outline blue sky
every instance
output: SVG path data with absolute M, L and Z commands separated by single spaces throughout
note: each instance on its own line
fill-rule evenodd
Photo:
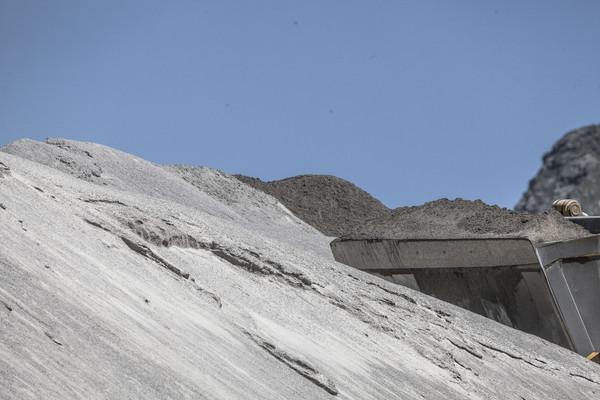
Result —
M 332 174 L 353 182 L 390 207 L 415 205 L 442 197 L 475 199 L 512 208 L 541 165 L 541 156 L 567 131 L 600 121 L 600 0 L 468 1 L 354 1 L 350 0 L 260 1 L 134 1 L 0 0 L 0 146 L 23 137 L 39 140 L 54 136 L 105 144 L 157 163 L 200 165 L 271 180 L 302 174 Z

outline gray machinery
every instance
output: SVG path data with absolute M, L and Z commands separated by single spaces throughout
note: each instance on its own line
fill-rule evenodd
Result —
M 414 240 L 395 239 L 335 240 L 331 243 L 332 252 L 337 261 L 454 304 L 515 328 L 541 337 L 592 359 L 600 349 L 600 235 L 565 241 L 536 244 L 525 238 Z M 581 225 L 593 233 L 600 233 L 600 217 L 570 217 L 572 221 Z

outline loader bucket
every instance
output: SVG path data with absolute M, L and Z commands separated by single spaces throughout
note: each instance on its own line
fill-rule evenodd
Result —
M 385 239 L 347 240 L 336 239 L 331 244 L 333 255 L 337 261 L 454 304 L 512 327 L 538 336 L 586 356 L 600 348 L 600 263 L 600 236 L 592 236 L 581 239 L 535 245 L 527 238 L 413 240 Z

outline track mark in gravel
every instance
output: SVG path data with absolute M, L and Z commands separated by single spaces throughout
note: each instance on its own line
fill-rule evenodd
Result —
M 432 309 L 440 318 L 445 317 L 449 317 L 452 315 L 444 311 L 436 309 Z
M 390 306 L 391 307 L 395 307 L 396 305 L 397 304 L 393 301 L 389 299 L 385 298 L 377 298 L 379 299 L 375 299 L 375 300 L 384 305 Z
M 209 249 L 210 244 L 196 239 L 180 230 L 173 224 L 164 220 L 153 220 L 139 216 L 138 218 L 126 220 L 127 219 L 120 219 L 121 223 L 141 238 L 148 242 L 160 247 L 169 247 L 174 246 L 183 248 L 204 249 Z
M 259 346 L 265 350 L 275 358 L 302 376 L 329 393 L 333 395 L 337 395 L 338 391 L 332 380 L 318 371 L 307 362 L 293 355 L 272 343 L 262 338 L 245 331 L 243 332 L 249 337 Z
M 418 354 L 439 368 L 449 373 L 452 378 L 457 381 L 462 381 L 464 380 L 462 375 L 456 367 L 458 365 L 467 370 L 471 371 L 470 368 L 457 361 L 453 354 L 451 352 L 444 348 L 435 349 L 427 347 L 416 348 Z
M 413 304 L 417 304 L 417 302 L 411 297 L 405 294 L 387 289 L 375 283 L 371 282 L 367 282 L 367 284 L 374 286 L 390 294 L 393 294 L 394 296 L 398 296 Z
M 218 296 L 214 293 L 202 288 L 197 284 L 193 278 L 190 279 L 193 280 L 194 284 L 194 288 L 197 292 L 200 298 L 209 302 L 213 305 L 220 309 L 222 308 L 222 302 L 219 296 Z
M 234 255 L 219 248 L 211 248 L 212 255 L 213 254 L 229 263 L 242 268 L 250 272 L 254 273 L 258 273 L 268 275 L 273 273 L 269 269 L 259 265 L 258 264 L 247 259 L 242 256 Z
M 600 385 L 598 382 L 587 377 L 579 374 L 570 373 L 570 376 L 573 377 L 580 378 L 593 383 L 598 384 Z
M 86 222 L 91 225 L 101 229 L 107 232 L 111 233 L 111 231 L 103 226 L 99 223 L 89 220 L 85 218 L 83 218 L 85 222 Z
M 543 369 L 543 367 L 539 365 L 537 365 L 528 360 L 527 360 L 520 356 L 513 354 L 509 352 L 495 347 L 485 343 L 478 341 L 478 343 L 482 345 L 484 347 L 489 349 L 506 355 L 513 359 L 520 360 L 528 364 L 537 368 Z
M 81 199 L 85 202 L 90 203 L 99 203 L 114 204 L 123 206 L 128 207 L 128 205 L 117 200 L 101 199 Z
M 291 286 L 304 288 L 312 285 L 312 280 L 299 270 L 268 259 L 262 259 L 260 255 L 252 250 L 224 247 L 216 243 L 199 240 L 179 229 L 175 225 L 164 220 L 160 221 L 140 216 L 134 219 L 120 219 L 121 223 L 143 240 L 160 247 L 172 247 L 189 248 L 206 250 L 229 263 L 253 273 L 278 277 Z
M 1 162 L 0 163 L 0 178 L 4 178 L 6 176 L 10 175 L 11 171 L 9 167 L 5 164 Z
M 312 281 L 300 271 L 288 268 L 280 264 L 270 260 L 262 260 L 256 257 L 251 256 L 251 252 L 242 251 L 242 252 L 235 254 L 229 249 L 222 248 L 217 243 L 212 243 L 209 250 L 216 256 L 223 259 L 229 263 L 242 268 L 252 273 L 275 276 L 283 279 L 288 284 L 292 286 L 302 288 L 312 286 Z
M 55 339 L 50 333 L 46 332 L 44 332 L 46 336 L 50 339 L 56 344 L 60 346 L 63 346 L 63 344 Z
M 177 275 L 185 279 L 189 279 L 189 273 L 184 273 L 179 269 L 157 255 L 149 248 L 145 245 L 139 244 L 125 237 L 120 237 L 123 241 L 130 249 L 143 256 L 156 263 Z
M 304 285 L 309 286 L 313 285 L 311 279 L 299 271 L 295 271 L 288 268 L 281 264 L 274 262 L 270 260 L 265 260 L 265 262 L 286 276 L 291 277 L 300 281 Z M 254 253 L 255 254 L 258 256 L 258 254 Z
M 475 375 L 475 376 L 479 376 L 479 372 L 475 371 L 467 365 L 466 365 L 454 355 L 455 354 L 450 353 L 450 357 L 454 363 L 455 363 L 459 366 Z M 462 376 L 461 375 L 459 379 L 462 380 Z
M 2 306 L 3 304 L 5 308 L 10 312 L 14 311 L 13 310 L 13 308 L 3 301 L 0 301 L 1 304 L 2 302 Z
M 453 321 L 448 317 L 453 317 L 450 313 L 431 307 L 427 305 L 423 305 L 423 307 L 434 313 L 438 318 L 442 319 L 446 322 L 450 324 Z
M 397 338 L 397 329 L 389 323 L 389 316 L 379 313 L 360 300 L 359 306 L 354 305 L 354 302 L 347 304 L 342 300 L 334 296 L 324 294 L 317 292 L 329 299 L 329 303 L 347 312 L 352 316 L 356 318 L 360 321 L 368 325 L 372 328 L 391 335 Z
M 326 298 L 330 304 L 345 311 L 362 322 L 368 325 L 372 328 L 389 334 L 398 339 L 398 334 L 403 335 L 397 326 L 393 326 L 390 322 L 390 316 L 378 312 L 377 309 L 370 306 L 367 301 L 371 301 L 379 304 L 383 304 L 390 307 L 394 310 L 399 307 L 395 302 L 390 299 L 359 295 L 354 301 L 346 301 L 332 293 L 322 293 L 317 287 L 322 285 L 315 284 L 311 288 L 318 294 Z M 396 314 L 392 314 L 392 320 L 403 320 L 404 318 Z
M 469 371 L 473 372 L 473 370 L 469 367 L 465 365 L 457 359 L 454 357 L 452 357 L 453 361 L 458 365 L 464 369 L 468 370 Z M 462 377 L 458 378 L 461 380 L 462 380 Z
M 447 339 L 451 344 L 460 349 L 466 352 L 479 359 L 482 359 L 483 357 L 482 355 L 476 352 L 476 351 L 465 344 L 463 345 L 457 343 L 450 339 Z
M 88 151 L 79 148 L 75 146 L 73 146 L 63 139 L 57 138 L 46 138 L 45 143 L 49 145 L 55 146 L 73 153 L 78 154 L 84 154 L 91 158 L 93 158 L 92 154 Z

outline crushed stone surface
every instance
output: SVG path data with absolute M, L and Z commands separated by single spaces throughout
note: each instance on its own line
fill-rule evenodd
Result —
M 8 172 L 0 180 L 0 399 L 44 398 L 63 399 L 99 398 L 124 399 L 466 399 L 547 398 L 597 399 L 600 395 L 600 376 L 597 365 L 566 349 L 404 287 L 393 284 L 334 261 L 327 237 L 292 215 L 273 198 L 213 169 L 164 167 L 98 144 L 51 139 L 43 143 L 23 139 L 0 149 L 0 163 Z
M 342 236 L 339 240 L 384 239 L 457 239 L 480 238 L 526 238 L 535 243 L 575 239 L 592 235 L 587 230 L 567 220 L 554 210 L 549 210 L 536 215 L 523 211 L 514 211 L 494 205 L 489 205 L 480 200 L 473 201 L 460 199 L 450 200 L 444 198 L 413 207 L 402 207 L 392 210 L 389 217 L 372 220 L 347 235 Z

